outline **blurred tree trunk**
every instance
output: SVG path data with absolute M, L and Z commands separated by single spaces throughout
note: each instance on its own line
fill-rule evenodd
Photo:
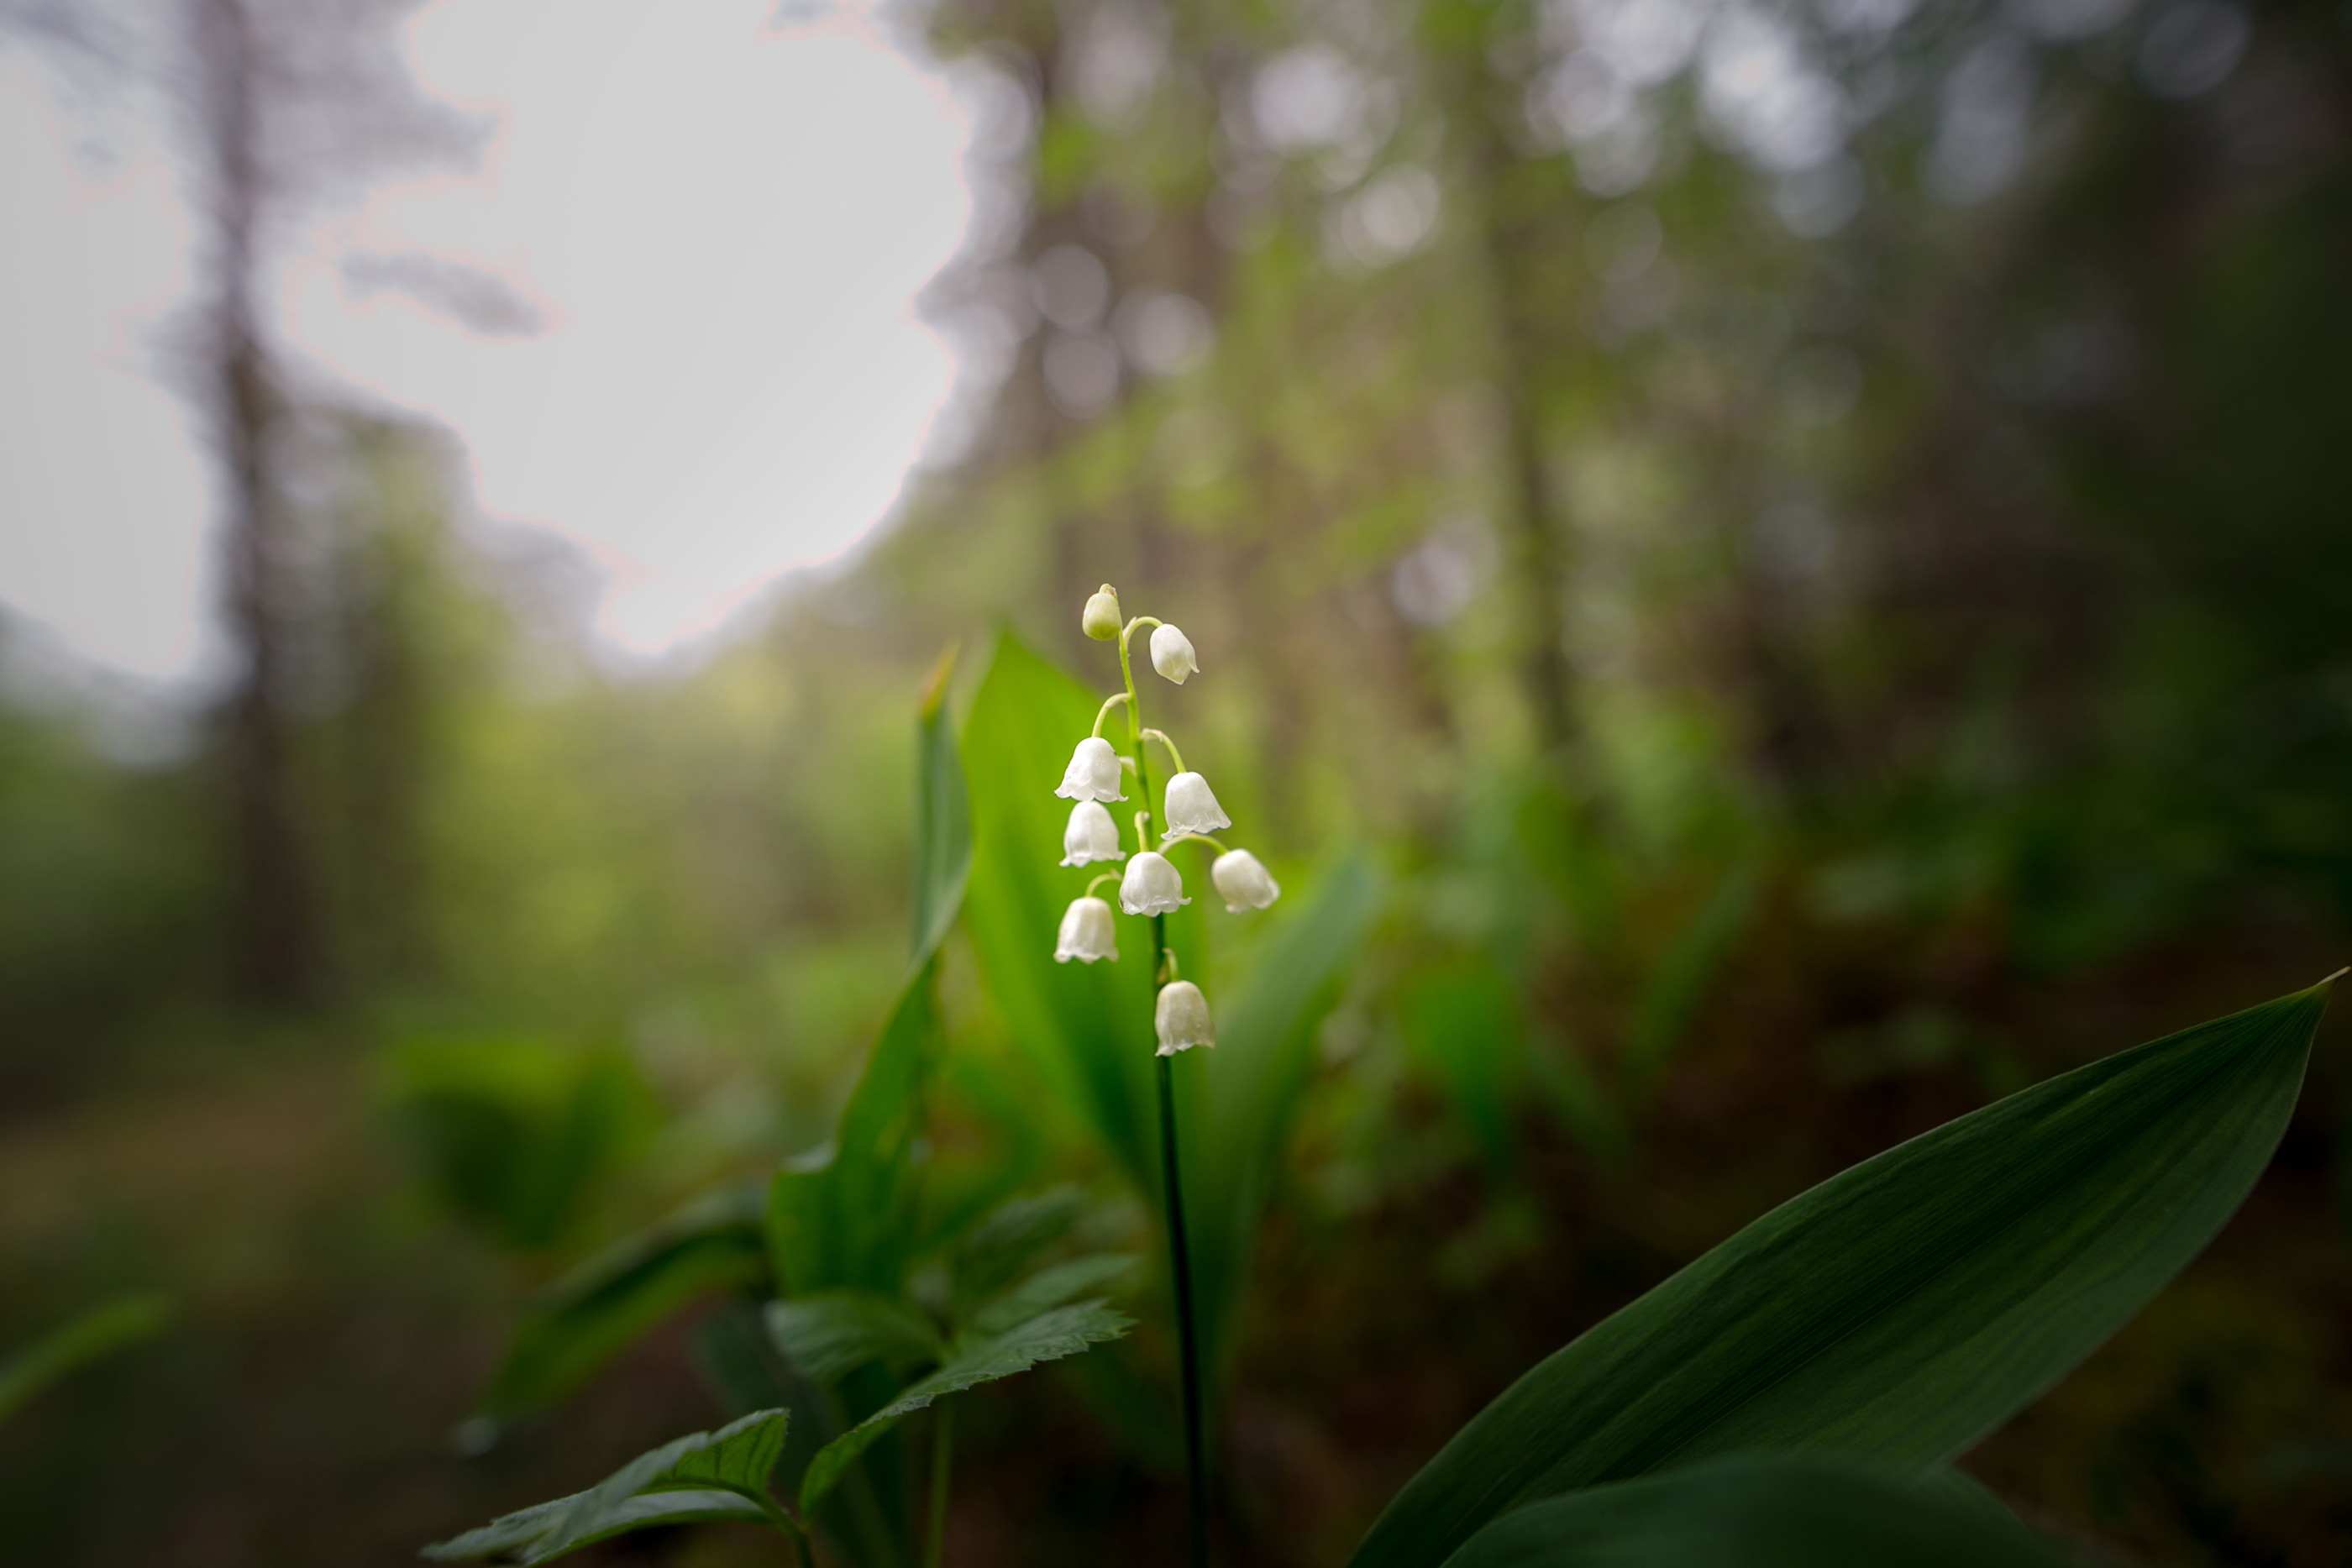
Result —
M 235 956 L 240 986 L 255 1001 L 283 1005 L 315 998 L 322 980 L 315 894 L 305 839 L 289 716 L 290 520 L 272 469 L 283 403 L 257 322 L 254 298 L 258 245 L 267 201 L 257 116 L 257 70 L 251 21 L 240 0 L 199 0 L 194 16 L 199 114 L 211 177 L 207 193 L 213 270 L 205 381 L 226 479 L 226 611 L 244 663 L 229 706 L 229 833 L 236 875 Z
M 1434 59 L 1460 143 L 1454 161 L 1465 210 L 1465 229 L 1486 298 L 1493 332 L 1493 375 L 1504 423 L 1505 499 L 1497 532 L 1523 644 L 1521 675 L 1538 747 L 1546 756 L 1559 753 L 1575 737 L 1573 682 L 1566 653 L 1563 605 L 1571 565 L 1561 509 L 1549 482 L 1541 413 L 1543 326 L 1535 300 L 1538 270 L 1558 270 L 1534 243 L 1528 219 L 1538 214 L 1556 225 L 1560 193 L 1550 181 L 1539 204 L 1526 200 L 1520 158 L 1503 130 L 1503 116 L 1516 113 L 1516 87 L 1496 79 L 1486 55 L 1505 6 L 1491 0 L 1441 0 L 1429 13 Z

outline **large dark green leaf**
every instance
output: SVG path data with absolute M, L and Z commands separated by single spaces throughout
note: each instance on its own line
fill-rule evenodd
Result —
M 1098 1300 L 1055 1308 L 996 1334 L 972 1333 L 959 1337 L 938 1369 L 907 1387 L 866 1419 L 817 1453 L 803 1476 L 800 1496 L 804 1514 L 816 1509 L 850 1464 L 907 1414 L 927 1406 L 940 1396 L 1024 1372 L 1038 1364 L 1080 1354 L 1093 1344 L 1117 1339 L 1131 1325 L 1130 1321 Z
M 917 1183 L 912 1154 L 921 1128 L 926 1060 L 940 1049 L 935 955 L 921 966 L 904 990 L 845 1110 L 831 1156 L 818 1169 L 782 1169 L 772 1183 L 768 1213 L 770 1249 L 781 1287 L 790 1294 L 846 1287 L 894 1293 L 916 1239 Z
M 81 1367 L 163 1332 L 172 1318 L 171 1305 L 164 1298 L 149 1293 L 118 1298 L 90 1309 L 0 1361 L 0 1419 L 4 1419 L 38 1393 Z
M 726 1520 L 779 1522 L 780 1511 L 767 1492 L 768 1478 L 785 1445 L 789 1413 L 774 1409 L 754 1413 L 714 1432 L 693 1434 L 640 1456 L 591 1490 L 504 1516 L 492 1523 L 424 1550 L 425 1558 L 446 1561 L 502 1555 L 525 1565 L 543 1563 L 609 1536 L 652 1525 Z
M 1445 1561 L 1448 1568 L 2064 1568 L 2075 1561 L 2002 1512 L 1998 1506 L 1961 1501 L 1955 1493 L 1808 1457 L 1737 1456 L 1662 1476 L 1605 1486 L 1538 1502 L 1496 1520 Z
M 1493 1518 L 1538 1500 L 1738 1449 L 1811 1449 L 1894 1467 L 1929 1467 L 1964 1449 L 2050 1385 L 2123 1323 L 2212 1238 L 2260 1175 L 2286 1124 L 2329 987 L 2323 985 L 2095 1062 L 1968 1115 L 1853 1168 L 1774 1210 L 1534 1368 L 1472 1420 L 1391 1503 L 1355 1557 L 1358 1565 L 1435 1565 Z
M 762 1194 L 756 1186 L 725 1188 L 704 1196 L 655 1228 L 594 1256 L 551 1286 L 530 1309 L 480 1405 L 478 1413 L 496 1421 L 552 1403 L 572 1392 L 616 1354 L 687 1303 L 717 1291 L 757 1285 L 767 1274 L 761 1231 Z

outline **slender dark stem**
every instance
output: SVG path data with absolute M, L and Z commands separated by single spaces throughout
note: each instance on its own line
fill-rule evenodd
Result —
M 1171 1056 L 1157 1056 L 1156 1069 L 1163 1179 L 1181 1357 L 1181 1403 L 1185 1434 L 1190 1521 L 1190 1561 L 1193 1568 L 1202 1568 L 1207 1560 L 1207 1494 L 1201 1375 L 1188 1242 L 1183 1209 Z M 1118 641 L 1130 735 L 1143 810 L 1139 827 L 1139 851 L 1151 848 L 1146 830 L 1152 801 L 1150 765 L 1143 743 L 1145 734 L 1129 648 L 1129 638 L 1141 624 L 1160 624 L 1150 617 L 1138 617 L 1128 624 Z M 1163 914 L 1151 918 L 1154 998 L 1167 979 L 1169 955 Z
M 1171 1056 L 1156 1057 L 1160 1137 L 1168 1227 L 1170 1231 L 1175 1300 L 1179 1326 L 1191 1531 L 1191 1563 L 1197 1568 L 1205 1563 L 1207 1549 L 1207 1509 L 1199 1353 L 1178 1152 Z
M 943 1401 L 934 1405 L 933 1450 L 930 1475 L 929 1533 L 925 1568 L 941 1568 L 952 1452 L 952 1406 Z

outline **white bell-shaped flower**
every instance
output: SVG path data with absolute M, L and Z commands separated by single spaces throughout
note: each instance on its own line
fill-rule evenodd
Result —
M 1090 737 L 1077 743 L 1061 786 L 1055 791 L 1057 796 L 1077 801 L 1124 801 L 1119 758 L 1109 742 L 1097 737 Z
M 1210 834 L 1232 825 L 1203 777 L 1196 772 L 1182 772 L 1173 777 L 1166 786 L 1165 803 L 1168 826 L 1162 840 L 1171 840 L 1188 834 Z
M 1074 958 L 1088 964 L 1104 959 L 1118 960 L 1113 911 L 1107 902 L 1097 897 L 1087 896 L 1076 899 L 1068 907 L 1060 924 L 1055 957 L 1056 962 L 1066 963 Z
M 1181 877 L 1174 865 L 1158 852 L 1139 851 L 1129 861 L 1122 878 L 1119 895 L 1120 906 L 1129 915 L 1148 915 L 1170 913 L 1191 902 L 1183 894 Z
M 1116 862 L 1125 859 L 1116 822 L 1104 806 L 1093 800 L 1080 800 L 1073 806 L 1065 832 L 1065 856 L 1059 863 L 1065 867 L 1076 867 L 1101 861 Z
M 1214 1047 L 1214 1025 L 1205 997 L 1195 983 L 1180 979 L 1170 982 L 1159 991 L 1155 1012 L 1155 1024 L 1159 1043 L 1157 1055 L 1167 1056 L 1195 1047 Z
M 1280 897 L 1280 887 L 1260 861 L 1247 849 L 1234 849 L 1218 856 L 1211 866 L 1212 883 L 1225 900 L 1229 913 L 1268 908 Z
M 1153 630 L 1150 642 L 1150 653 L 1153 668 L 1163 677 L 1180 685 L 1199 669 L 1194 647 L 1183 632 L 1174 625 L 1163 623 Z

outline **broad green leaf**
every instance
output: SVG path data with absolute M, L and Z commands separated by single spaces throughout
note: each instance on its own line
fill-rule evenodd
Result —
M 803 1477 L 800 1495 L 803 1512 L 814 1511 L 850 1464 L 906 1415 L 927 1406 L 940 1396 L 1024 1372 L 1038 1364 L 1080 1354 L 1093 1344 L 1118 1339 L 1132 1325 L 1130 1321 L 1098 1300 L 1053 1309 L 996 1334 L 968 1334 L 958 1339 L 940 1365 L 818 1453 Z
M 2075 1560 L 1999 1510 L 1964 1501 L 1939 1490 L 1806 1456 L 1742 1455 L 1652 1478 L 1604 1486 L 1537 1502 L 1494 1521 L 1445 1561 L 1446 1568 L 2065 1568 Z
M 951 645 L 943 654 L 925 688 L 919 711 L 915 871 L 914 962 L 919 966 L 936 951 L 959 913 L 971 862 L 971 838 L 967 790 L 954 737 L 944 710 L 947 682 L 954 668 L 957 650 Z
M 1280 1165 L 1282 1146 L 1314 1074 L 1316 1033 L 1383 904 L 1381 878 L 1366 859 L 1354 855 L 1319 867 L 1295 895 L 1297 902 L 1265 937 L 1238 998 L 1218 1009 L 1218 1044 L 1213 1051 L 1190 1051 L 1179 1070 L 1179 1129 L 1195 1290 L 1207 1366 L 1224 1366 L 1244 1295 L 1260 1219 Z
M 999 1333 L 1094 1289 L 1132 1268 L 1139 1259 L 1129 1253 L 1102 1253 L 1086 1255 L 1049 1266 L 1034 1273 L 981 1308 L 969 1323 L 969 1332 L 979 1334 Z
M 1083 1193 L 1076 1186 L 1063 1185 L 1041 1194 L 1011 1198 L 989 1213 L 955 1244 L 951 1258 L 951 1314 L 959 1319 L 1000 1291 L 1024 1270 L 1036 1256 L 1067 1232 L 1086 1206 Z
M 1151 1094 L 1153 998 L 1146 923 L 1123 917 L 1118 922 L 1122 956 L 1117 962 L 1056 964 L 1052 956 L 1060 915 L 1100 867 L 1059 867 L 1068 804 L 1053 794 L 1076 743 L 1088 734 L 1103 694 L 1088 692 L 1008 635 L 1000 637 L 966 723 L 964 748 L 970 788 L 974 857 L 964 909 L 989 990 L 1016 1041 L 1140 1186 L 1152 1187 L 1157 1159 Z
M 767 1273 L 761 1230 L 762 1195 L 756 1186 L 729 1187 L 703 1196 L 653 1228 L 594 1256 L 550 1287 L 529 1310 L 478 1411 L 495 1421 L 552 1403 L 572 1392 L 624 1349 L 688 1302 L 717 1291 L 757 1285 Z
M 769 1336 L 797 1370 L 815 1383 L 829 1385 L 860 1366 L 878 1362 L 898 1369 L 940 1359 L 944 1348 L 936 1331 L 921 1312 L 898 1299 L 856 1291 L 831 1291 L 769 1303 L 764 1312 Z
M 88 1310 L 0 1362 L 0 1419 L 5 1418 L 40 1392 L 79 1369 L 126 1347 L 161 1333 L 170 1322 L 173 1309 L 166 1299 L 150 1293 L 120 1297 Z
M 770 1187 L 768 1241 L 780 1288 L 791 1296 L 842 1287 L 895 1293 L 916 1236 L 917 1184 L 912 1154 L 921 1129 L 925 1061 L 940 1049 L 935 955 L 922 964 L 903 990 L 845 1111 L 830 1159 L 815 1170 L 780 1170 Z
M 775 1521 L 778 1510 L 765 1489 L 787 1437 L 788 1412 L 775 1409 L 753 1413 L 716 1431 L 690 1435 L 640 1456 L 587 1491 L 511 1513 L 488 1525 L 424 1550 L 428 1559 L 452 1561 L 503 1554 L 522 1564 L 541 1563 L 614 1534 L 649 1525 L 720 1520 Z
M 2048 1387 L 2123 1323 L 2210 1240 L 2260 1175 L 2286 1124 L 2329 988 L 2326 984 L 2090 1064 L 1968 1115 L 1859 1165 L 1775 1209 L 1538 1365 L 1478 1415 L 1394 1499 L 1354 1558 L 1360 1568 L 1437 1564 L 1490 1519 L 1538 1500 L 1738 1449 L 1816 1450 L 1891 1467 L 1929 1468 L 1962 1451 Z

